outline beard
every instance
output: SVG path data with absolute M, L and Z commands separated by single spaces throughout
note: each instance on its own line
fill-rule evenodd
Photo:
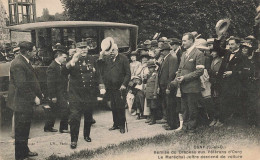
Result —
M 108 55 L 104 55 L 103 59 L 104 59 L 105 62 L 112 63 L 114 59 L 114 56 Z

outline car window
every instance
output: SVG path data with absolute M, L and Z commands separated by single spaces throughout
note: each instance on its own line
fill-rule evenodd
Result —
M 128 29 L 115 28 L 111 28 L 109 29 L 105 29 L 104 34 L 104 38 L 108 37 L 112 37 L 117 45 L 118 45 L 119 48 L 129 48 L 130 42 L 130 30 Z

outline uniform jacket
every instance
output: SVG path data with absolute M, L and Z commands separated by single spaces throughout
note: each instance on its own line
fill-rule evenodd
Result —
M 162 63 L 159 70 L 158 76 L 158 80 L 160 88 L 166 88 L 170 86 L 170 82 L 173 81 L 176 75 L 176 71 L 178 70 L 178 63 L 177 56 L 173 56 L 172 54 L 169 54 Z
M 91 103 L 96 101 L 99 92 L 98 87 L 98 75 L 96 67 L 96 58 L 92 55 L 88 55 L 85 57 L 80 57 L 78 61 L 75 64 L 75 66 L 68 69 L 66 67 L 62 68 L 62 70 L 63 74 L 68 75 L 69 73 L 69 101 L 72 102 L 82 102 Z
M 221 48 L 219 44 L 220 44 L 220 41 L 215 41 L 213 45 L 216 49 L 221 57 L 222 55 L 223 57 L 223 59 L 221 65 L 219 69 L 218 77 L 217 78 L 221 80 L 222 92 L 222 93 L 235 95 L 239 95 L 241 92 L 242 86 L 241 79 L 243 67 L 245 63 L 244 64 L 244 60 L 247 58 L 242 55 L 241 49 L 239 49 L 239 51 L 235 53 L 234 57 L 230 60 L 231 51 Z M 223 78 L 223 74 L 227 71 L 232 71 L 232 73 L 229 77 Z
M 54 60 L 50 65 L 47 70 L 46 72 L 47 76 L 47 82 L 48 92 L 49 98 L 53 98 L 55 97 L 59 99 L 60 98 L 66 98 L 67 94 L 66 95 L 68 83 L 67 76 L 61 73 L 63 67 Z
M 205 60 L 204 55 L 203 53 L 196 48 L 193 48 L 189 54 L 189 55 L 187 58 L 185 54 L 186 52 L 183 53 L 178 71 L 176 77 L 184 76 L 184 79 L 180 85 L 181 92 L 184 93 L 197 93 L 201 92 L 201 84 L 200 77 L 203 73 Z
M 118 54 L 114 62 L 109 62 L 102 60 L 103 59 L 98 60 L 98 65 L 102 68 L 100 80 L 100 84 L 104 84 L 106 89 L 118 89 L 122 86 L 121 85 L 127 86 L 130 80 L 131 75 L 129 62 L 127 57 L 121 54 Z
M 158 75 L 155 71 L 154 73 L 148 75 L 148 78 L 146 84 L 145 93 L 145 97 L 148 99 L 154 99 L 154 96 L 157 96 L 158 82 Z
M 31 64 L 30 65 L 22 55 L 18 55 L 12 62 L 11 64 L 10 71 L 10 81 L 8 97 L 8 105 L 12 105 L 12 108 L 17 112 L 22 112 L 29 113 L 33 111 L 34 101 L 35 101 L 35 97 L 42 98 L 42 95 L 39 83 L 37 77 Z

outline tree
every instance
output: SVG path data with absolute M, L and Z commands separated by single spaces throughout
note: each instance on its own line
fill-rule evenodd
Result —
M 254 23 L 255 9 L 259 0 L 195 0 L 151 0 L 61 0 L 64 7 L 70 20 L 87 20 L 106 21 L 128 23 L 139 25 L 139 40 L 143 40 L 151 38 L 154 33 L 161 32 L 161 36 L 181 38 L 182 34 L 189 31 L 198 31 L 205 38 L 214 36 L 215 32 L 215 26 L 218 20 L 225 18 L 231 19 L 230 29 L 228 31 L 230 35 L 244 37 L 252 33 L 252 27 Z
M 55 15 L 51 15 L 49 14 L 49 10 L 46 8 L 44 8 L 42 14 L 42 16 L 37 18 L 38 23 L 39 22 L 52 21 L 63 21 L 68 20 L 68 17 L 66 17 L 66 13 L 65 12 L 61 13 L 56 13 Z

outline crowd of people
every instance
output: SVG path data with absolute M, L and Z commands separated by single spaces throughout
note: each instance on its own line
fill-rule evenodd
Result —
M 174 38 L 169 38 L 163 37 L 158 40 L 147 40 L 139 46 L 138 50 L 131 53 L 130 57 L 131 80 L 128 87 L 127 104 L 132 115 L 137 115 L 137 119 L 147 118 L 145 122 L 151 125 L 158 123 L 166 123 L 162 126 L 167 130 L 178 130 L 183 129 L 190 132 L 194 132 L 196 127 L 202 122 L 198 120 L 208 121 L 209 126 L 221 127 L 225 123 L 227 119 L 233 116 L 245 117 L 251 126 L 257 125 L 258 91 L 258 70 L 257 72 L 259 50 L 256 45 L 254 36 L 249 36 L 242 39 L 237 37 L 232 36 L 225 40 L 223 36 L 207 39 L 199 38 L 197 32 L 185 33 L 181 40 Z
M 250 126 L 258 126 L 259 98 L 259 47 L 254 36 L 248 36 L 242 39 L 232 36 L 226 39 L 223 32 L 215 38 L 203 39 L 196 31 L 183 34 L 182 39 L 162 37 L 158 39 L 147 40 L 139 44 L 137 50 L 132 52 L 128 55 L 124 55 L 118 52 L 118 47 L 113 38 L 107 37 L 101 42 L 101 50 L 98 60 L 94 55 L 88 54 L 90 48 L 86 42 L 78 42 L 69 56 L 65 46 L 58 45 L 54 51 L 54 59 L 50 64 L 47 70 L 47 83 L 48 95 L 43 95 L 35 72 L 30 62 L 35 56 L 37 51 L 33 43 L 24 41 L 19 43 L 19 53 L 11 63 L 10 72 L 10 80 L 8 100 L 8 104 L 13 109 L 15 117 L 15 159 L 23 159 L 30 156 L 37 156 L 38 154 L 29 150 L 28 145 L 28 140 L 34 104 L 40 105 L 42 99 L 47 96 L 49 100 L 49 106 L 45 106 L 46 115 L 45 132 L 58 132 L 53 128 L 57 114 L 61 114 L 60 133 L 71 133 L 71 148 L 76 149 L 80 127 L 81 115 L 84 114 L 84 124 L 83 135 L 86 142 L 91 142 L 90 133 L 93 120 L 92 111 L 98 97 L 103 97 L 112 111 L 113 119 L 113 125 L 108 131 L 118 130 L 123 135 L 127 129 L 125 112 L 127 107 L 131 115 L 139 119 L 146 119 L 147 125 L 161 124 L 165 130 L 173 130 L 185 133 L 194 133 L 200 124 L 206 124 L 211 127 L 220 127 L 224 125 L 233 117 L 244 117 Z

